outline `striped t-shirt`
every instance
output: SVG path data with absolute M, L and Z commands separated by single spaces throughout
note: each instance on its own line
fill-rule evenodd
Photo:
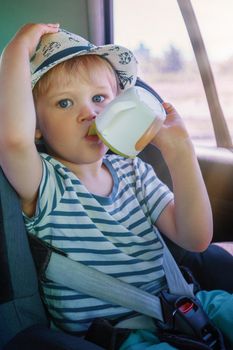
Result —
M 39 196 L 36 213 L 33 218 L 25 218 L 27 230 L 41 239 L 62 250 L 71 258 L 154 294 L 164 288 L 166 283 L 162 266 L 163 252 L 163 247 L 157 235 L 157 228 L 153 225 L 165 207 L 174 196 L 170 191 L 156 176 L 151 166 L 143 162 L 139 158 L 129 159 L 114 155 L 106 155 L 103 161 L 111 173 L 114 184 L 111 194 L 106 197 L 91 194 L 80 181 L 75 174 L 58 161 L 45 154 L 41 154 L 43 166 L 43 177 L 40 185 Z M 112 305 L 96 298 L 91 297 L 57 284 L 52 281 L 42 282 L 43 297 L 54 324 L 61 329 L 74 333 L 81 334 L 85 332 L 93 319 L 101 317 L 116 319 L 123 316 L 132 314 L 130 310 L 117 305 Z

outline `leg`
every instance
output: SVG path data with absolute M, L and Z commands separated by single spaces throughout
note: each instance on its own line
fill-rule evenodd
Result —
M 224 291 L 217 290 L 215 291 L 211 291 L 207 292 L 205 291 L 201 291 L 196 294 L 197 298 L 200 300 L 203 307 L 206 312 L 215 325 L 219 328 L 230 344 L 232 349 L 233 343 L 233 316 L 232 318 L 233 312 L 233 295 L 229 293 Z
M 147 350 L 145 349 L 154 350 L 176 350 L 178 349 L 164 342 L 160 343 L 158 338 L 150 331 L 142 330 L 138 330 L 132 332 L 120 348 L 120 350 Z

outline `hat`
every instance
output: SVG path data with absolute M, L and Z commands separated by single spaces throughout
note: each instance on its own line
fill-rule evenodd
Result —
M 134 86 L 137 78 L 137 62 L 135 57 L 131 51 L 124 47 L 112 44 L 101 46 L 95 46 L 82 37 L 62 29 L 61 29 L 56 33 L 48 34 L 44 35 L 39 43 L 35 53 L 31 59 L 30 63 L 31 69 L 31 77 L 32 89 L 39 79 L 48 71 L 56 65 L 75 56 L 88 55 L 93 54 L 101 56 L 109 61 L 116 73 L 118 80 L 118 84 L 121 90 L 125 90 L 132 86 Z

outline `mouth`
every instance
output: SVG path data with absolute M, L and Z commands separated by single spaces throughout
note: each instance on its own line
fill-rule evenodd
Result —
M 98 136 L 96 132 L 96 129 L 94 125 L 94 128 L 92 123 L 90 127 L 89 127 L 87 132 L 85 136 L 85 140 L 89 142 L 100 143 L 101 141 Z
M 101 142 L 101 141 L 97 135 L 89 135 L 87 133 L 85 137 L 86 141 L 98 143 Z

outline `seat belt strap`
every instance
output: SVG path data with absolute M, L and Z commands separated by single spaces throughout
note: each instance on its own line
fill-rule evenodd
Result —
M 187 284 L 166 245 L 164 245 L 164 269 L 170 291 L 161 291 L 158 297 L 153 295 L 102 272 L 66 257 L 62 251 L 58 252 L 56 248 L 49 246 L 44 242 L 34 237 L 31 241 L 32 250 L 37 251 L 37 266 L 39 274 L 42 278 L 46 277 L 60 284 L 80 292 L 116 305 L 123 306 L 130 310 L 136 311 L 144 318 L 147 316 L 157 321 L 158 333 L 160 340 L 164 340 L 173 345 L 179 344 L 179 348 L 186 349 L 190 345 L 195 345 L 195 349 L 225 350 L 223 339 L 221 334 L 218 330 L 211 322 L 193 295 L 192 288 Z M 116 326 L 121 328 L 122 324 Z
M 61 284 L 85 294 L 98 298 L 113 304 L 122 306 L 140 313 L 157 319 L 158 320 L 163 321 L 160 298 L 142 290 L 132 285 L 115 278 L 93 268 L 73 260 L 56 252 L 52 252 L 45 273 L 46 278 L 50 279 L 57 283 Z M 186 282 L 175 261 L 164 242 L 162 241 L 164 248 L 164 265 L 165 274 L 170 292 L 179 295 L 184 295 L 193 297 L 192 287 Z
M 165 243 L 160 235 L 160 239 L 163 244 L 164 251 L 163 252 L 164 256 L 163 257 L 163 267 L 164 269 L 167 282 L 169 291 L 171 294 L 180 295 L 184 295 L 192 297 L 194 297 L 193 288 L 193 284 L 191 284 L 187 283 L 176 262 Z
M 57 283 L 61 284 L 80 292 L 116 305 L 120 305 L 124 307 L 163 321 L 160 299 L 142 290 L 111 276 L 105 274 L 93 268 L 73 260 L 54 252 L 52 252 L 49 263 L 45 272 L 46 278 L 50 279 Z

